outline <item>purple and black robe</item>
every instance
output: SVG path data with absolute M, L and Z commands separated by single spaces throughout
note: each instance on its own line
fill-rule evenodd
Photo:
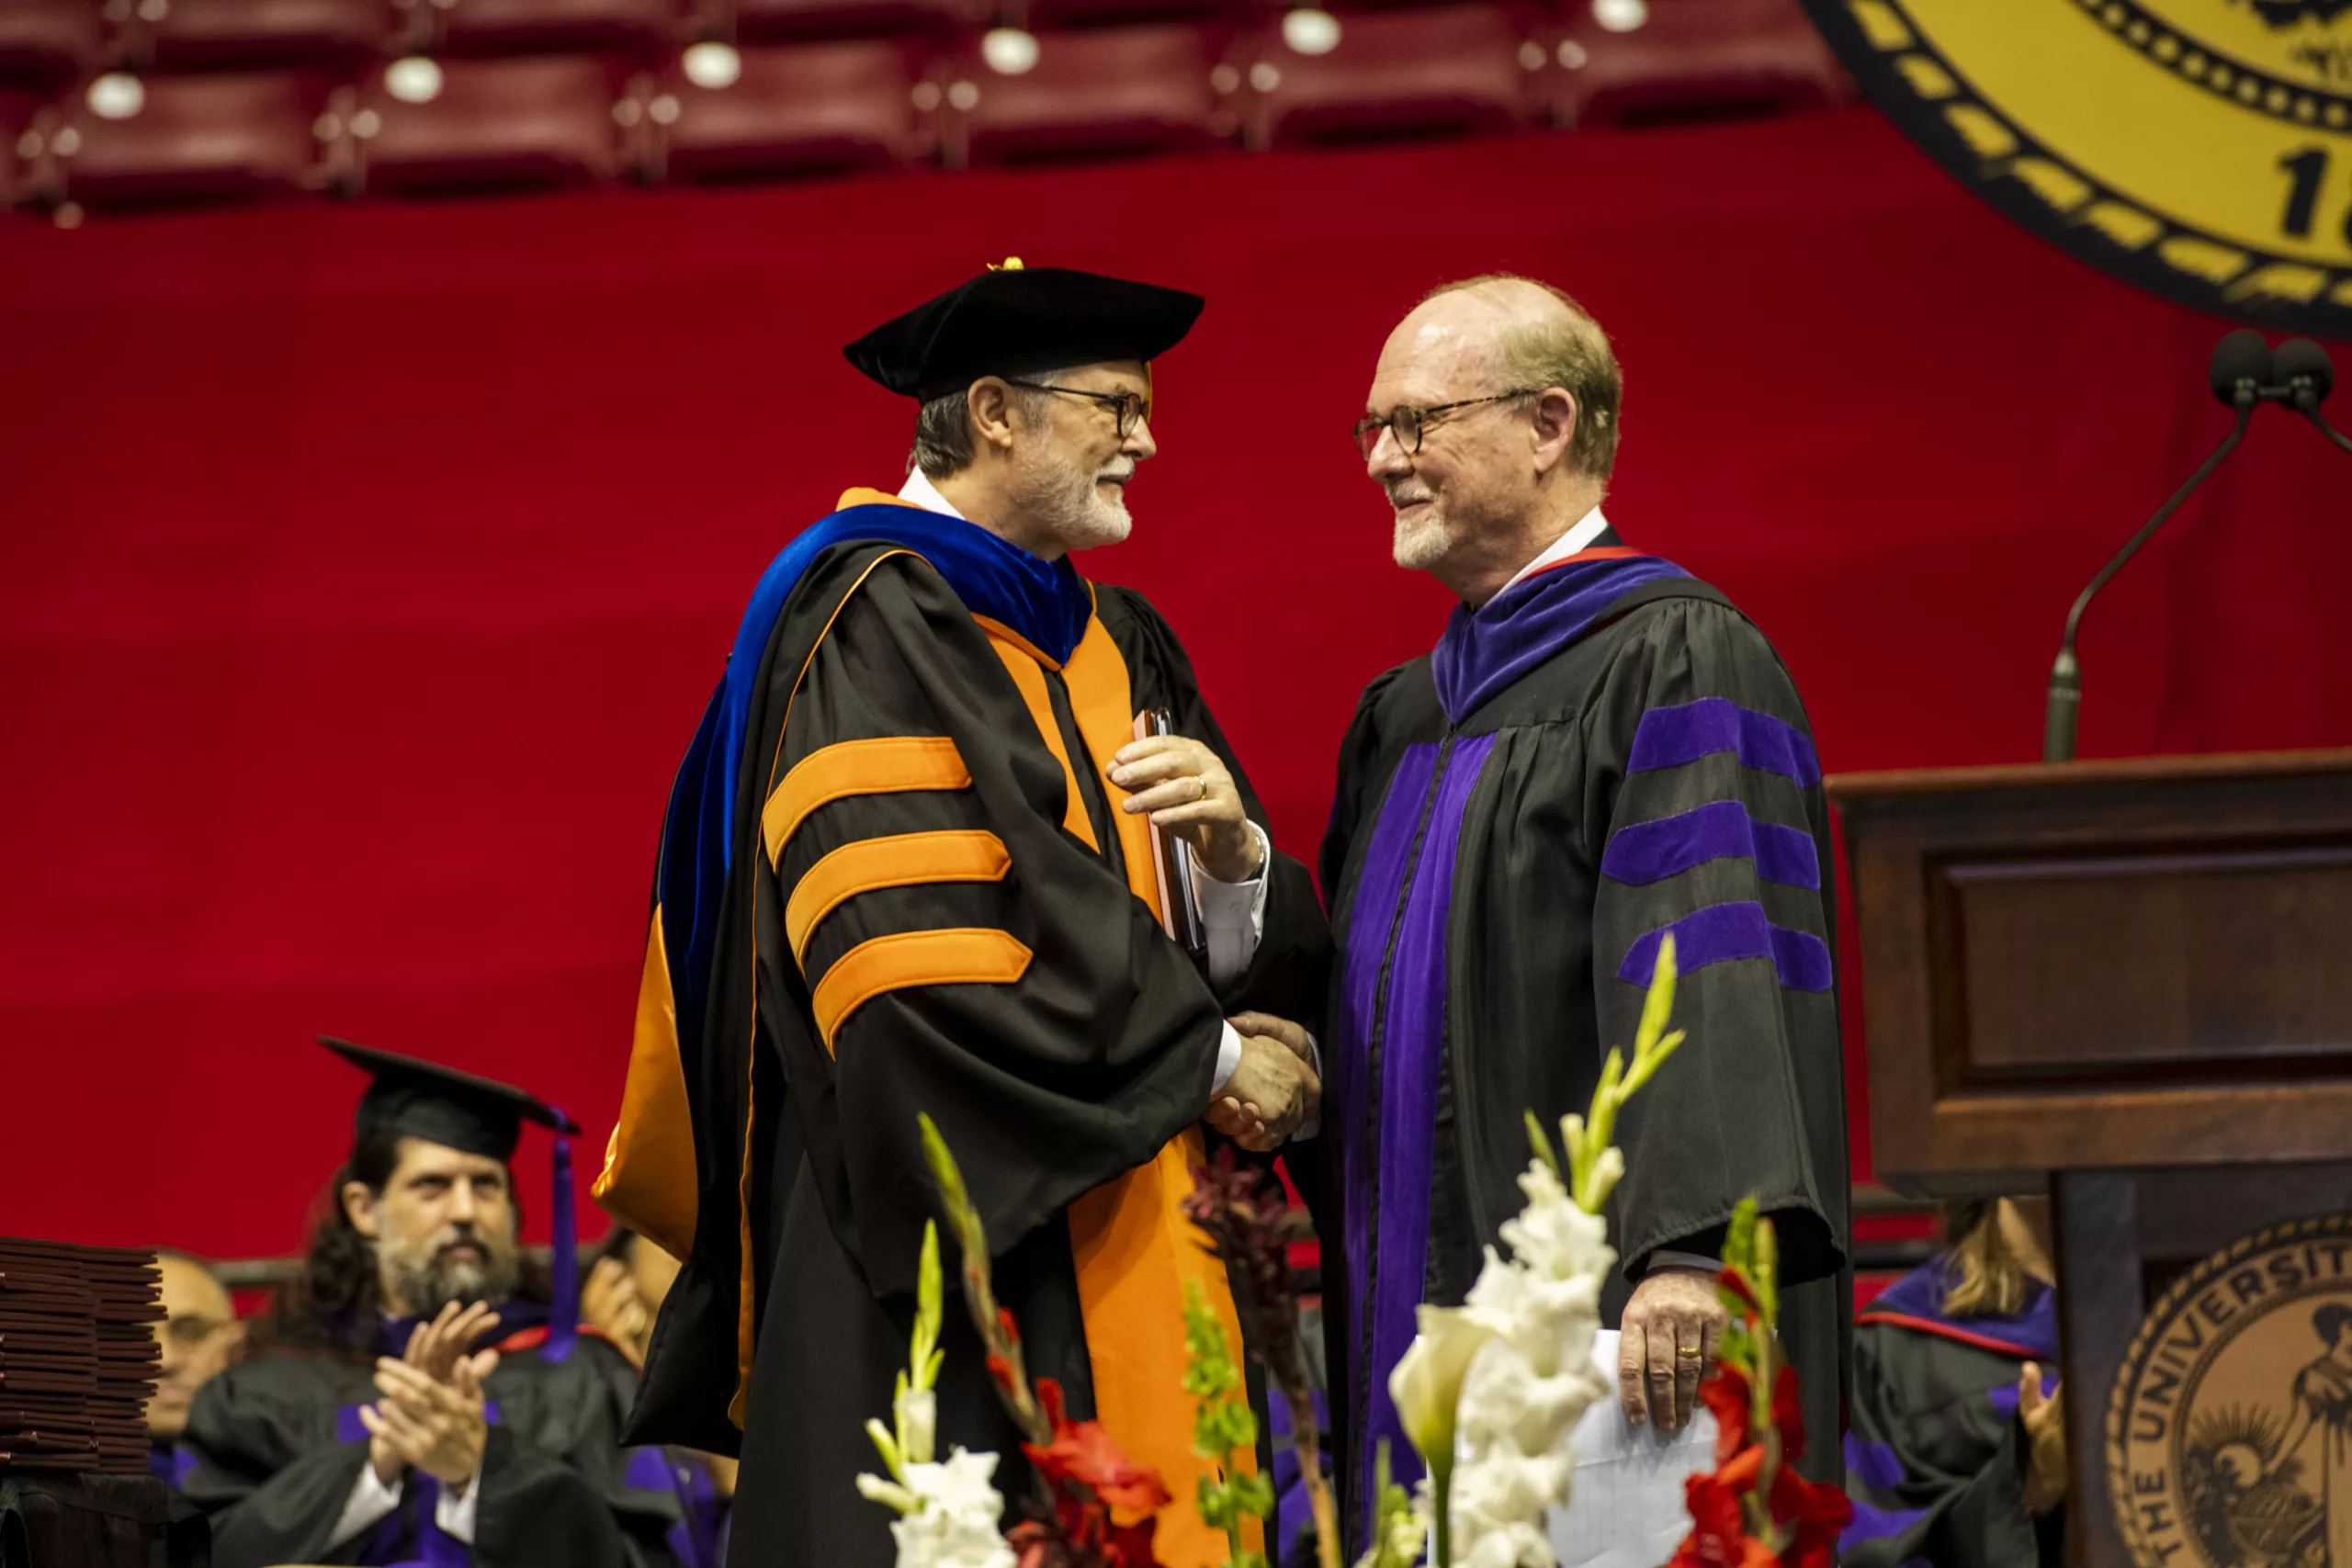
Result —
M 1363 1530 L 1374 1447 L 1385 1438 L 1401 1478 L 1419 1473 L 1387 1393 L 1388 1374 L 1412 1338 L 1417 1303 L 1461 1303 L 1502 1223 L 1523 1206 L 1516 1179 L 1532 1157 L 1522 1119 L 1585 1111 L 1610 1046 L 1631 1046 L 1662 934 L 1675 933 L 1681 973 L 1674 1021 L 1690 1038 L 1618 1123 L 1628 1170 L 1606 1215 L 1623 1266 L 1602 1294 L 1603 1319 L 1614 1328 L 1632 1288 L 1661 1249 L 1713 1257 L 1735 1204 L 1752 1194 L 1780 1229 L 1787 1348 L 1804 1377 L 1814 1466 L 1832 1478 L 1850 1296 L 1845 1272 L 1849 1179 L 1836 990 L 1828 820 L 1810 729 L 1792 682 L 1763 636 L 1718 592 L 1668 562 L 1626 549 L 1603 542 L 1513 584 L 1476 613 L 1458 607 L 1435 650 L 1372 682 L 1347 736 L 1320 869 L 1341 954 L 1329 1015 L 1322 1201 L 1327 1349 L 1351 1535 Z
M 1954 1280 L 1946 1258 L 1939 1257 L 1900 1280 L 1856 1317 L 1849 1429 L 1842 1448 L 1854 1517 L 1839 1540 L 1840 1560 L 1846 1568 L 2055 1568 L 2065 1562 L 2064 1507 L 2035 1517 L 2024 1500 L 2029 1446 L 2018 1416 L 2018 1382 L 2027 1361 L 2040 1364 L 2045 1393 L 2057 1387 L 2056 1297 L 2050 1286 L 2032 1282 L 2023 1307 L 2014 1314 L 1951 1317 L 1941 1304 Z

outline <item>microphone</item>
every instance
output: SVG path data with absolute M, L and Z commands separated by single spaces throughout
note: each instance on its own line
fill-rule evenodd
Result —
M 2324 349 L 2312 341 L 2298 338 L 2281 344 L 2274 356 L 2273 374 L 2278 383 L 2283 401 L 2302 414 L 2338 446 L 2352 452 L 2352 441 L 2330 425 L 2319 412 L 2319 405 L 2328 398 L 2333 387 L 2333 366 Z
M 2209 361 L 2209 385 L 2217 400 L 2234 409 L 2237 417 L 2230 433 L 2185 483 L 2094 577 L 2072 605 L 2051 675 L 2045 708 L 2044 762 L 2062 762 L 2075 760 L 2081 678 L 2075 648 L 2081 620 L 2092 599 L 2239 445 L 2257 407 L 2278 395 L 2273 380 L 2278 369 L 2271 351 L 2258 333 L 2242 328 L 2222 337 Z M 2310 412 L 2315 419 L 2316 393 Z

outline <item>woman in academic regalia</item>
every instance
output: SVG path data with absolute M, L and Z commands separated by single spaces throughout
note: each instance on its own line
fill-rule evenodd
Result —
M 2058 1386 L 2056 1320 L 2045 1201 L 2005 1200 L 1947 1205 L 1941 1214 L 1945 1251 L 1903 1279 L 1857 1316 L 1846 1466 L 1855 1517 L 1838 1543 L 1844 1568 L 2060 1568 L 2064 1561 L 2065 1455 Z

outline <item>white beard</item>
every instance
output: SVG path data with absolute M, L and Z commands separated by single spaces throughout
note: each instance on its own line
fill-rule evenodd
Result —
M 1409 519 L 1401 512 L 1396 514 L 1392 553 L 1396 566 L 1410 570 L 1427 570 L 1444 558 L 1452 545 L 1450 532 L 1439 505 L 1433 501 L 1421 514 Z
M 1067 551 L 1078 551 L 1118 543 L 1129 536 L 1133 524 L 1121 490 L 1106 502 L 1097 490 L 1099 475 L 1039 464 L 1024 474 L 1019 487 L 1023 511 L 1044 526 L 1048 535 Z

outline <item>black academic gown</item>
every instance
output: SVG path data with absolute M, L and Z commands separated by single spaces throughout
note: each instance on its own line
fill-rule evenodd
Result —
M 1170 630 L 1139 593 L 1087 584 L 962 523 L 856 492 L 779 562 L 781 609 L 763 637 L 766 581 L 746 623 L 760 660 L 744 718 L 732 863 L 690 1043 L 697 1174 L 692 1254 L 657 1323 L 635 1435 L 721 1448 L 712 1396 L 730 1393 L 742 1432 L 730 1562 L 888 1568 L 889 1511 L 859 1496 L 855 1476 L 881 1469 L 863 1426 L 888 1414 L 895 1375 L 906 1364 L 920 1238 L 940 1209 L 920 1147 L 917 1112 L 933 1116 L 958 1160 L 995 1253 L 995 1292 L 1019 1321 L 1031 1377 L 1058 1380 L 1074 1416 L 1099 1415 L 1132 1455 L 1161 1465 L 1178 1499 L 1161 1523 L 1162 1561 L 1193 1518 L 1179 1275 L 1213 1269 L 1170 1206 L 1201 1137 L 1226 1013 L 1246 1006 L 1306 1017 L 1320 999 L 1328 937 L 1304 866 L 1274 856 L 1263 933 L 1248 974 L 1217 992 L 1163 931 L 1137 881 L 1150 853 L 1142 819 L 1115 813 L 1102 771 L 1140 709 L 1160 708 L 1226 759 L 1253 819 L 1264 817 Z M 1000 1453 L 999 1487 L 1018 1499 L 1028 1475 L 955 1287 L 954 1242 L 944 1235 L 950 1289 L 938 1398 L 938 1445 Z M 626 1110 L 616 1149 L 653 1134 L 653 1116 Z M 631 1179 L 608 1168 L 606 1205 L 625 1213 Z M 687 897 L 665 850 L 664 905 Z M 1002 570 L 1044 595 L 1007 594 Z M 1105 1365 L 1141 1382 L 1099 1387 Z
M 2058 1360 L 2054 1291 L 2037 1282 L 2016 1314 L 1953 1319 L 1940 1306 L 1952 1278 L 1940 1258 L 1907 1276 L 1857 1316 L 1849 1416 L 1843 1457 L 1855 1516 L 1840 1538 L 1840 1562 L 1849 1568 L 2060 1568 L 2065 1560 L 2064 1509 L 2033 1517 L 2024 1497 L 2030 1448 L 2018 1416 L 2018 1382 L 2028 1360 L 2041 1365 L 2046 1393 L 2056 1387 Z
M 508 1344 L 483 1389 L 492 1415 L 471 1549 L 444 1535 L 434 1523 L 439 1483 L 415 1471 L 404 1474 L 399 1508 L 346 1542 L 329 1540 L 368 1463 L 368 1437 L 356 1411 L 379 1398 L 368 1357 L 281 1349 L 264 1352 L 225 1371 L 199 1390 L 180 1447 L 183 1493 L 212 1518 L 215 1568 L 261 1568 L 282 1563 L 424 1563 L 445 1568 L 665 1568 L 673 1562 L 665 1536 L 683 1517 L 668 1475 L 633 1474 L 617 1434 L 634 1391 L 635 1373 L 616 1348 L 582 1336 L 561 1362 L 548 1359 L 533 1334 Z
M 1681 973 L 1673 1021 L 1690 1038 L 1623 1112 L 1616 1133 L 1627 1167 L 1606 1213 L 1622 1265 L 1601 1296 L 1607 1326 L 1660 1248 L 1713 1256 L 1734 1205 L 1752 1194 L 1779 1228 L 1786 1348 L 1804 1378 L 1811 1474 L 1834 1479 L 1849 1298 L 1845 1266 L 1849 1179 L 1838 1036 L 1827 815 L 1804 710 L 1789 676 L 1762 635 L 1713 589 L 1604 535 L 1600 546 L 1509 589 L 1475 615 L 1459 609 L 1438 649 L 1372 682 L 1346 738 L 1321 868 L 1338 940 L 1322 1134 L 1325 1320 L 1348 1527 L 1360 1532 L 1373 1446 L 1384 1436 L 1416 1474 L 1386 1394 L 1387 1374 L 1411 1337 L 1413 1303 L 1459 1304 L 1523 1195 L 1515 1181 L 1532 1157 L 1522 1119 L 1585 1111 L 1608 1048 L 1633 1044 L 1660 931 L 1676 930 Z

